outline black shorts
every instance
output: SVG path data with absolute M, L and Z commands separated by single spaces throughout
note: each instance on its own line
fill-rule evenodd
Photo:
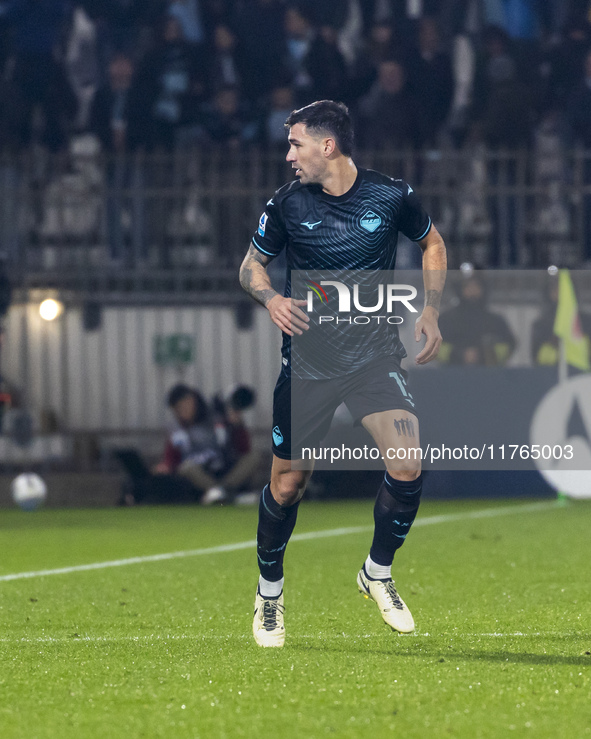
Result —
M 301 456 L 295 452 L 303 447 L 314 447 L 327 435 L 337 407 L 344 402 L 352 416 L 355 424 L 359 425 L 364 417 L 373 413 L 399 409 L 407 410 L 416 415 L 415 402 L 407 386 L 407 373 L 402 370 L 398 358 L 386 357 L 370 362 L 359 369 L 343 377 L 321 380 L 304 380 L 293 378 L 282 372 L 279 377 L 274 391 L 273 408 L 273 453 L 279 458 L 289 460 Z

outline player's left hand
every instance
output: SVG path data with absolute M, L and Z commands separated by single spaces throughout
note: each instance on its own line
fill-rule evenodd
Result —
M 425 345 L 421 351 L 416 357 L 415 362 L 418 364 L 425 364 L 431 361 L 437 357 L 442 341 L 442 337 L 438 325 L 438 313 L 428 305 L 417 320 L 415 326 L 415 341 L 420 342 L 423 333 L 426 337 L 426 341 Z

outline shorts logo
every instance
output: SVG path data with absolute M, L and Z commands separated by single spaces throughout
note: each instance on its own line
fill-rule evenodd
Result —
M 406 382 L 402 376 L 397 372 L 390 372 L 388 377 L 394 378 L 398 385 L 404 397 L 404 400 L 410 404 L 414 409 L 415 405 L 412 394 L 408 390 L 406 386 Z
M 265 212 L 261 215 L 259 222 L 258 228 L 258 232 L 260 236 L 264 236 L 265 234 L 266 224 L 268 216 Z
M 281 445 L 284 439 L 282 434 L 278 426 L 274 426 L 272 433 L 274 444 L 277 446 Z
M 372 233 L 381 225 L 382 221 L 381 217 L 370 210 L 366 212 L 364 216 L 360 219 L 360 224 L 364 229 L 370 233 Z

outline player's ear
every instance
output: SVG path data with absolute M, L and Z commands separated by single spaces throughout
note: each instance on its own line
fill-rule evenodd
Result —
M 326 138 L 324 141 L 324 153 L 327 157 L 332 155 L 336 150 L 336 141 L 332 138 Z

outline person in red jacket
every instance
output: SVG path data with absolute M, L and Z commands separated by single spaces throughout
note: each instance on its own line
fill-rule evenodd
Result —
M 162 460 L 153 471 L 157 474 L 177 474 L 189 480 L 194 487 L 203 492 L 201 502 L 206 505 L 224 502 L 230 495 L 246 487 L 258 468 L 258 455 L 252 451 L 250 436 L 242 418 L 242 410 L 254 401 L 253 393 L 245 388 L 240 388 L 231 395 L 228 404 L 217 398 L 215 402 L 215 415 L 211 413 L 202 395 L 196 390 L 180 383 L 170 390 L 168 397 L 168 404 L 175 418 L 175 424 L 169 435 Z M 250 392 L 251 401 L 245 405 L 245 400 Z

